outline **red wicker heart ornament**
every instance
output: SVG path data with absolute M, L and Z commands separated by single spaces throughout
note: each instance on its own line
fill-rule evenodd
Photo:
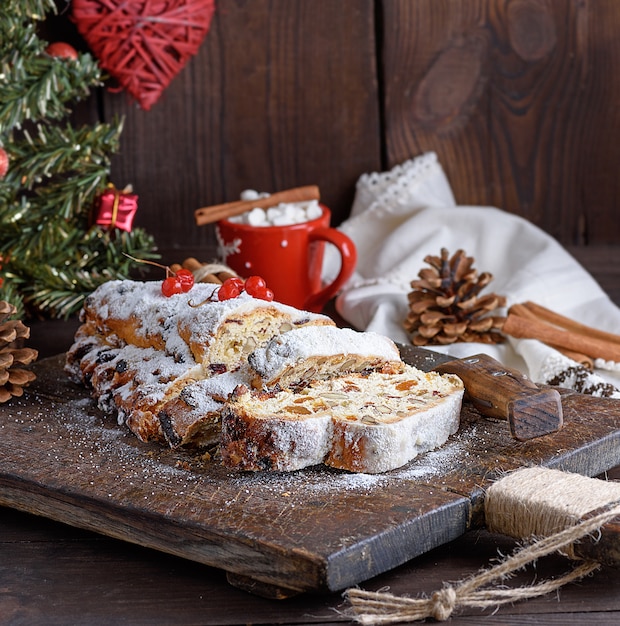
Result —
M 192 56 L 196 54 L 209 29 L 215 7 L 215 0 L 73 0 L 72 18 L 103 69 L 118 81 L 119 85 L 129 93 L 145 111 L 150 109 L 159 98 L 164 90 Z

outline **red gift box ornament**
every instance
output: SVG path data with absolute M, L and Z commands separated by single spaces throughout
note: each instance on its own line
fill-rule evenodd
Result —
M 117 80 L 120 86 L 137 101 L 142 109 L 149 110 L 159 98 L 164 90 L 192 56 L 196 54 L 209 29 L 215 8 L 215 0 L 72 0 L 72 19 L 102 68 Z
M 97 214 L 95 220 L 95 224 L 111 228 L 117 228 L 131 233 L 133 220 L 137 209 L 138 195 L 131 193 L 131 187 L 126 188 L 121 192 L 110 183 L 107 190 L 100 195 Z

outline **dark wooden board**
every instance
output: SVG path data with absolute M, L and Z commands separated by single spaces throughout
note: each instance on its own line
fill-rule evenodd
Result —
M 464 406 L 461 429 L 440 449 L 419 457 L 403 468 L 383 475 L 355 475 L 319 467 L 287 474 L 241 474 L 225 470 L 215 461 L 142 443 L 95 408 L 86 390 L 69 382 L 62 372 L 62 355 L 36 363 L 37 379 L 22 397 L 0 407 L 0 504 L 227 570 L 233 583 L 263 595 L 283 596 L 305 591 L 342 589 L 381 573 L 452 539 L 483 523 L 481 506 L 484 488 L 505 471 L 536 463 L 593 476 L 620 464 L 620 402 L 566 392 L 562 394 L 566 424 L 562 432 L 520 444 L 511 438 L 506 423 L 485 419 L 469 406 Z

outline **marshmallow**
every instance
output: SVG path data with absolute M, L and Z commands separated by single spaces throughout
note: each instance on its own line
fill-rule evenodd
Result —
M 256 207 L 238 216 L 229 218 L 231 222 L 246 224 L 257 227 L 278 226 L 284 226 L 302 223 L 316 219 L 322 214 L 322 210 L 317 200 L 292 203 L 281 203 L 267 209 Z M 269 194 L 261 194 L 252 190 L 245 190 L 241 195 L 241 200 L 253 200 L 265 197 Z

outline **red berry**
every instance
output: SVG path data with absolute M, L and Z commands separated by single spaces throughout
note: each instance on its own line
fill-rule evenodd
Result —
M 258 276 L 250 276 L 245 280 L 244 287 L 248 294 L 254 297 L 262 297 L 258 294 L 262 294 L 266 288 L 266 281 L 262 277 Z
M 246 279 L 244 286 L 247 293 L 253 297 L 264 300 L 271 301 L 274 299 L 274 295 L 271 289 L 268 288 L 265 280 L 259 276 L 251 276 Z
M 218 300 L 221 301 L 227 300 L 239 296 L 242 290 L 243 281 L 235 277 L 226 280 L 221 286 L 218 291 Z
M 262 289 L 256 289 L 252 295 L 254 298 L 266 300 L 267 298 L 267 294 L 268 290 L 266 287 Z
M 48 45 L 45 51 L 51 56 L 56 57 L 72 59 L 74 60 L 78 58 L 78 54 L 76 50 L 69 44 L 65 42 L 55 42 Z
M 238 286 L 241 292 L 242 290 L 243 292 L 244 285 L 244 281 L 240 277 L 234 276 L 225 281 L 225 282 L 229 282 L 230 284 L 234 284 Z
M 164 296 L 169 297 L 175 294 L 178 294 L 182 292 L 182 285 L 180 281 L 174 276 L 170 276 L 163 280 L 161 288 L 162 292 Z
M 4 178 L 8 170 L 9 166 L 9 158 L 7 153 L 4 149 L 0 147 L 0 179 Z
M 180 282 L 183 293 L 190 291 L 194 284 L 194 277 L 193 273 L 189 270 L 184 268 L 180 268 L 175 274 L 175 278 Z

